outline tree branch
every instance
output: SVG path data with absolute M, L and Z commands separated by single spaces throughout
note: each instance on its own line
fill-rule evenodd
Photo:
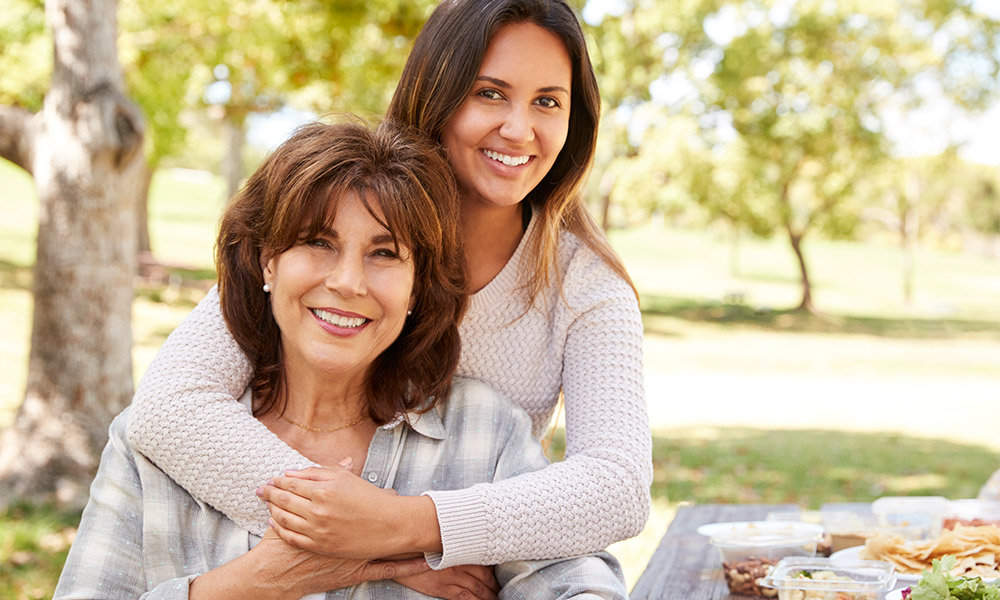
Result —
M 36 133 L 35 114 L 17 106 L 0 106 L 0 157 L 6 159 L 19 166 L 29 173 L 33 174 L 32 166 Z

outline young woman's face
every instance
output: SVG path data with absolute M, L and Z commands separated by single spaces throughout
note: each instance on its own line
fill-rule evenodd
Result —
M 565 143 L 569 124 L 572 72 L 570 57 L 563 43 L 554 33 L 530 23 L 518 23 L 502 27 L 490 42 L 472 90 L 443 130 L 442 139 L 457 178 L 464 206 L 474 202 L 495 206 L 509 206 L 520 202 L 547 174 Z
M 397 254 L 390 233 L 373 218 L 355 193 L 349 192 L 340 198 L 332 225 L 314 238 L 300 240 L 288 250 L 269 259 L 264 265 L 264 281 L 270 285 L 272 310 L 281 333 L 283 355 L 288 367 L 304 367 L 348 377 L 363 375 L 372 363 L 400 334 L 410 307 L 414 280 L 414 264 L 409 250 L 401 245 Z

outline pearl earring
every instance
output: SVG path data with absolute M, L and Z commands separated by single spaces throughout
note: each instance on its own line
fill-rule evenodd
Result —
M 270 293 L 271 291 L 271 285 L 267 283 L 265 283 L 262 288 L 265 293 Z
M 412 310 L 408 310 L 407 313 L 408 316 L 412 315 L 413 311 Z

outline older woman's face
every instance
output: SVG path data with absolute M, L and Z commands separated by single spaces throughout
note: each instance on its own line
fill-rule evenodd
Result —
M 391 234 L 372 217 L 356 194 L 350 192 L 341 197 L 332 225 L 314 238 L 300 240 L 291 248 L 267 261 L 264 267 L 264 280 L 271 285 L 271 301 L 274 317 L 281 331 L 285 364 L 305 365 L 323 372 L 351 377 L 363 376 L 376 357 L 399 336 L 410 308 L 414 278 L 414 265 L 409 249 L 401 245 L 397 254 Z M 377 211 L 377 202 L 369 202 Z

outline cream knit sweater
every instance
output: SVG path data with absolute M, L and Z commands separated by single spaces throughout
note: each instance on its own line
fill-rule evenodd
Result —
M 566 412 L 566 459 L 538 471 L 495 483 L 454 491 L 428 491 L 436 506 L 445 553 L 432 562 L 437 569 L 460 564 L 492 564 L 517 560 L 564 557 L 596 551 L 640 532 L 648 516 L 652 475 L 650 434 L 644 399 L 642 372 L 642 325 L 634 292 L 574 235 L 562 233 L 557 260 L 563 275 L 563 294 L 555 286 L 536 299 L 535 307 L 525 313 L 526 297 L 520 290 L 519 265 L 537 220 L 533 218 L 516 253 L 497 277 L 473 296 L 460 328 L 463 350 L 457 374 L 488 383 L 530 414 L 534 434 L 541 437 L 550 421 L 562 389 Z M 128 433 L 130 443 L 195 496 L 259 536 L 266 528 L 267 512 L 253 491 L 276 473 L 313 464 L 278 439 L 236 400 L 250 381 L 251 367 L 223 322 L 217 292 L 213 289 L 166 341 L 140 382 L 131 411 Z

